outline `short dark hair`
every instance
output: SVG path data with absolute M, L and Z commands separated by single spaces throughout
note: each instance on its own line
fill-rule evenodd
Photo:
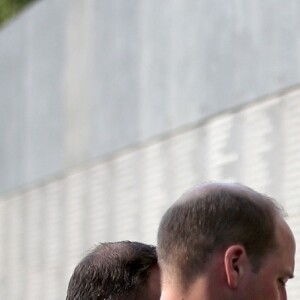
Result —
M 147 299 L 145 291 L 150 273 L 150 269 L 157 264 L 156 247 L 137 242 L 123 241 L 112 243 L 103 243 L 99 245 L 88 254 L 76 267 L 69 283 L 66 300 L 95 300 L 99 299 L 116 300 L 128 300 Z
M 276 242 L 274 226 L 276 213 L 282 210 L 270 198 L 242 185 L 236 184 L 226 184 L 208 183 L 194 188 L 186 193 L 166 211 L 159 226 L 157 248 L 159 261 L 162 271 L 172 272 L 183 288 L 187 288 L 196 278 L 205 272 L 212 254 L 219 250 L 224 250 L 231 245 L 236 244 L 243 245 L 250 259 L 254 273 L 258 271 L 265 255 L 276 246 Z

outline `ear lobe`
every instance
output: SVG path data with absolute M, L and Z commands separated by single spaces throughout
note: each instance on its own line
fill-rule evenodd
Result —
M 243 246 L 239 245 L 233 245 L 228 248 L 225 253 L 224 258 L 224 263 L 227 283 L 230 288 L 235 289 L 237 288 L 241 278 L 243 276 L 245 268 L 246 256 L 246 252 Z

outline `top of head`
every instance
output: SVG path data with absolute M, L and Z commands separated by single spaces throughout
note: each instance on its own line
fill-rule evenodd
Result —
M 221 251 L 234 244 L 239 244 L 244 247 L 250 260 L 254 271 L 258 270 L 266 254 L 276 247 L 274 227 L 276 215 L 281 215 L 282 211 L 271 198 L 256 192 L 247 187 L 238 184 L 208 183 L 194 187 L 184 194 L 165 213 L 160 224 L 158 235 L 158 257 L 161 268 L 163 281 L 176 280 L 184 290 L 198 277 L 205 272 L 213 253 Z
M 159 285 L 152 287 L 153 283 L 160 282 L 156 279 L 159 275 L 156 269 L 158 269 L 157 262 L 156 247 L 137 242 L 122 241 L 112 243 L 110 242 L 101 244 L 96 247 L 77 265 L 70 280 L 68 289 L 67 300 L 88 299 L 138 299 L 142 297 L 145 299 L 159 299 L 160 289 Z

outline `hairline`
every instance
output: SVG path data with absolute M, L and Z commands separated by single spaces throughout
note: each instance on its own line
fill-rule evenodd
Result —
M 257 192 L 245 186 L 238 184 L 217 184 L 213 184 L 213 193 L 227 192 L 234 197 L 248 198 L 251 204 L 260 212 L 265 212 L 270 218 L 272 225 L 272 235 L 269 240 L 269 245 L 267 245 L 258 258 L 254 252 L 253 256 L 250 260 L 254 272 L 259 272 L 265 261 L 267 256 L 275 252 L 278 247 L 278 242 L 276 234 L 277 223 L 277 219 L 282 217 L 283 221 L 285 216 L 284 211 L 280 205 L 272 198 Z M 177 207 L 181 207 L 187 202 L 190 206 L 192 202 L 196 202 L 198 197 L 207 197 L 212 190 L 212 188 L 209 183 L 199 186 L 197 186 L 191 189 L 176 201 L 169 209 L 174 209 Z M 213 252 L 208 255 L 208 259 L 204 266 L 204 269 L 200 272 L 194 275 L 194 280 L 206 273 L 209 262 L 217 252 L 226 250 L 231 246 L 238 244 L 242 245 L 247 253 L 246 245 L 243 243 L 246 241 L 229 242 L 227 245 L 225 240 L 224 243 L 216 246 L 213 250 Z M 177 269 L 179 265 L 175 266 L 168 263 L 166 264 L 160 256 L 160 245 L 158 245 L 158 257 L 159 263 L 163 266 L 162 271 L 163 278 L 165 281 L 165 276 L 169 277 L 169 273 L 175 273 L 180 284 L 183 285 L 185 281 L 181 279 L 182 275 L 182 271 Z M 199 195 L 197 190 L 200 186 L 202 189 L 203 194 Z M 259 262 L 258 268 L 253 267 L 255 260 Z M 188 286 L 192 285 L 189 281 Z M 264 200 L 262 202 L 258 199 Z M 180 243 L 176 245 L 180 246 Z

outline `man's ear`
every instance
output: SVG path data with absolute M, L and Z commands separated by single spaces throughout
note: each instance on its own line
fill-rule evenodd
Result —
M 246 267 L 247 259 L 247 255 L 245 249 L 242 245 L 233 245 L 228 248 L 227 249 L 224 256 L 224 263 L 227 283 L 229 287 L 233 289 L 237 288 L 241 278 L 244 275 Z

